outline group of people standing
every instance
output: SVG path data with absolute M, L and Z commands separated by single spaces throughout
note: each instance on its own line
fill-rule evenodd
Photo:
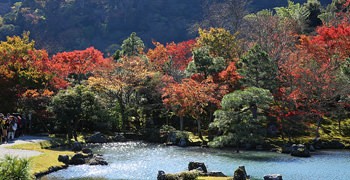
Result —
M 20 137 L 18 136 L 23 135 L 23 130 L 24 130 L 22 125 L 24 124 L 22 117 L 19 115 L 11 114 L 7 114 L 6 116 L 2 113 L 0 113 L 0 122 L 1 134 L 0 143 L 7 143 L 10 141 L 14 140 L 15 137 Z

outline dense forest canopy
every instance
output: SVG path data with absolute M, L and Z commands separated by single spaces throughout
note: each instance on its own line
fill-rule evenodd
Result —
M 10 11 L 1 17 L 0 32 L 7 38 L 0 41 L 0 103 L 0 112 L 12 112 L 31 113 L 42 131 L 67 134 L 69 140 L 80 132 L 104 131 L 115 132 L 137 132 L 152 140 L 175 127 L 184 130 L 194 132 L 204 141 L 203 136 L 211 136 L 210 146 L 239 146 L 243 143 L 260 143 L 268 135 L 290 139 L 294 137 L 309 136 L 321 137 L 321 132 L 333 135 L 346 136 L 350 134 L 350 0 L 333 0 L 331 4 L 323 7 L 318 0 L 308 0 L 305 4 L 289 1 L 285 6 L 253 11 L 250 3 L 244 0 L 176 1 L 148 1 L 136 0 L 124 1 L 102 0 L 91 1 L 79 0 L 56 0 L 28 1 L 12 4 Z M 327 124 L 336 124 L 337 129 L 327 130 L 323 127 Z
M 87 0 L 21 0 L 6 0 L 0 2 L 0 40 L 5 40 L 6 36 L 11 35 L 19 35 L 24 31 L 31 31 L 31 36 L 36 42 L 37 48 L 45 48 L 51 53 L 67 50 L 82 49 L 93 46 L 107 53 L 113 53 L 120 45 L 121 41 L 127 37 L 132 32 L 136 32 L 146 43 L 147 47 L 152 47 L 152 41 L 167 42 L 179 42 L 190 39 L 195 37 L 195 33 L 190 33 L 191 26 L 196 22 L 200 20 L 203 14 L 203 8 L 204 0 L 154 0 L 150 1 L 138 0 Z M 287 0 L 254 0 L 249 6 L 249 11 L 257 11 L 263 9 L 271 9 L 275 7 L 287 5 Z M 331 0 L 323 0 L 322 3 L 327 4 Z

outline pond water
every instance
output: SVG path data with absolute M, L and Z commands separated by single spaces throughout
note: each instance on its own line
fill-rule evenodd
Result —
M 105 158 L 110 164 L 107 166 L 89 166 L 85 165 L 77 166 L 72 166 L 67 169 L 52 173 L 44 178 L 56 180 L 61 179 L 78 179 L 88 177 L 92 179 L 140 179 L 144 180 L 149 179 L 155 180 L 159 169 L 169 173 L 174 173 L 186 170 L 187 166 L 190 161 L 197 161 L 205 163 L 209 171 L 220 171 L 227 175 L 232 176 L 235 169 L 240 165 L 244 165 L 248 174 L 255 179 L 263 179 L 263 175 L 274 173 L 282 174 L 285 180 L 348 180 L 350 177 L 350 151 L 320 151 L 312 155 L 312 158 L 298 158 L 288 155 L 269 152 L 243 152 L 238 154 L 232 151 L 226 150 L 220 150 L 195 147 L 182 148 L 173 146 L 169 147 L 161 145 L 151 144 L 140 142 L 127 142 L 123 143 L 115 143 L 94 147 L 92 148 L 95 153 L 103 154 Z

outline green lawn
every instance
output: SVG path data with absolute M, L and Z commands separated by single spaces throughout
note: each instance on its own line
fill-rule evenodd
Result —
M 45 142 L 35 143 L 31 143 L 15 145 L 7 148 L 15 149 L 30 150 L 38 151 L 42 153 L 41 155 L 32 157 L 30 158 L 31 166 L 31 174 L 35 175 L 34 174 L 48 170 L 50 167 L 55 166 L 63 166 L 64 164 L 58 161 L 58 156 L 61 155 L 71 155 L 75 154 L 71 151 L 62 150 L 58 149 L 47 149 L 43 147 L 49 147 L 52 143 L 49 141 L 43 141 Z

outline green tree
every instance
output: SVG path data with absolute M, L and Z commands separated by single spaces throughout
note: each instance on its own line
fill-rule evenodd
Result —
M 248 51 L 246 55 L 242 57 L 238 64 L 239 70 L 238 69 L 239 74 L 243 77 L 241 80 L 243 86 L 248 87 L 254 86 L 255 87 L 266 89 L 270 90 L 270 93 L 274 91 L 277 84 L 277 73 L 278 71 L 276 62 L 273 62 L 265 51 L 263 51 L 259 45 L 255 45 L 253 48 Z
M 269 108 L 269 104 L 273 101 L 273 97 L 269 91 L 264 89 L 254 87 L 250 87 L 243 90 L 238 90 L 232 93 L 225 95 L 221 102 L 222 109 L 215 112 L 215 117 L 214 122 L 210 124 L 210 128 L 216 129 L 222 134 L 214 138 L 210 145 L 216 147 L 221 147 L 227 145 L 235 145 L 239 153 L 239 147 L 241 143 L 252 143 L 259 142 L 264 136 L 263 125 L 265 120 L 264 111 Z
M 59 91 L 58 94 L 53 97 L 51 103 L 50 110 L 55 113 L 56 117 L 59 122 L 58 123 L 65 131 L 69 142 L 72 137 L 77 141 L 77 132 L 81 121 L 93 120 L 98 112 L 99 108 L 99 104 L 96 98 L 94 93 L 85 86 L 81 85 L 76 85 L 78 86 L 67 88 L 69 89 Z
M 304 32 L 307 24 L 307 21 L 310 15 L 310 10 L 304 5 L 299 4 L 301 3 L 294 3 L 293 1 L 289 0 L 288 1 L 288 6 L 286 7 L 278 7 L 274 8 L 278 17 L 285 20 L 293 20 L 295 23 L 300 32 Z
M 307 27 L 306 32 L 310 32 L 314 31 L 316 27 L 322 25 L 322 22 L 319 16 L 322 12 L 321 11 L 322 6 L 319 0 L 308 0 L 305 6 L 308 10 L 310 13 L 307 19 Z
M 117 50 L 113 56 L 115 57 L 113 58 L 117 60 L 124 56 L 129 56 L 127 57 L 134 56 L 138 56 L 143 53 L 145 46 L 141 38 L 137 36 L 135 32 L 133 32 L 128 38 L 124 40 L 121 46 L 121 50 Z
M 226 68 L 225 61 L 226 60 L 221 57 L 214 57 L 210 55 L 210 53 L 209 49 L 206 45 L 205 47 L 201 47 L 193 51 L 193 61 L 190 62 L 186 70 L 187 74 L 190 75 L 195 74 L 199 74 L 205 77 L 206 78 L 210 75 L 220 72 Z

